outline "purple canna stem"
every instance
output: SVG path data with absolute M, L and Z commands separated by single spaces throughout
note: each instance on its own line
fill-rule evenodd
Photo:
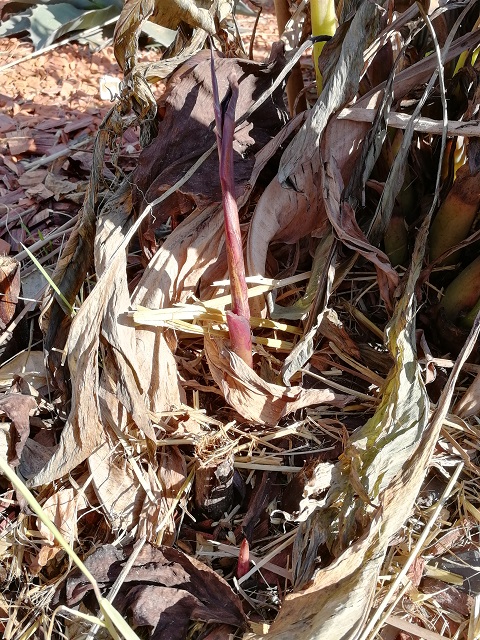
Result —
M 211 69 L 217 142 L 219 158 L 219 168 L 224 215 L 227 258 L 229 273 L 232 302 L 232 311 L 227 312 L 227 323 L 229 330 L 232 350 L 251 367 L 253 366 L 251 333 L 250 328 L 250 310 L 248 300 L 248 291 L 246 282 L 242 240 L 235 191 L 233 152 L 233 141 L 235 125 L 235 108 L 238 96 L 238 83 L 236 77 L 233 73 L 228 77 L 230 91 L 222 108 L 219 98 L 218 86 L 215 72 L 212 46 Z

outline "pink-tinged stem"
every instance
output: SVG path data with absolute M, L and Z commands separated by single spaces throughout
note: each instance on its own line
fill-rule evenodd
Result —
M 248 539 L 244 539 L 240 546 L 238 561 L 237 566 L 237 578 L 241 578 L 249 572 L 250 566 L 250 561 L 249 544 L 247 540 Z
M 212 50 L 211 67 L 217 142 L 219 157 L 219 167 L 225 227 L 227 259 L 230 281 L 232 304 L 232 311 L 227 313 L 227 322 L 229 330 L 232 350 L 251 367 L 253 366 L 250 324 L 250 312 L 243 254 L 243 247 L 235 191 L 233 152 L 233 143 L 235 124 L 235 108 L 239 92 L 237 79 L 234 74 L 230 74 L 229 81 L 230 92 L 223 109 L 220 103 Z

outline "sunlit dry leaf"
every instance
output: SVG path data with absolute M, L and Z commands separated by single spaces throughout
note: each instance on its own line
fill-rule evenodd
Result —
M 153 504 L 147 494 L 143 508 L 140 529 L 150 540 L 156 540 L 157 536 L 161 537 L 162 544 L 169 545 L 173 544 L 176 532 L 175 515 L 175 506 L 178 501 L 180 490 L 186 479 L 186 462 L 178 447 L 163 447 L 158 456 L 158 467 L 157 474 L 158 482 L 150 481 L 151 493 L 155 498 Z M 162 523 L 162 530 L 158 529 Z
M 99 385 L 98 352 L 103 323 L 108 327 L 109 314 L 113 312 L 115 319 L 115 335 L 128 333 L 128 327 L 116 322 L 118 300 L 122 300 L 125 285 L 126 253 L 116 251 L 127 230 L 123 225 L 129 214 L 129 193 L 122 184 L 117 197 L 110 201 L 111 209 L 106 208 L 105 217 L 99 220 L 99 241 L 97 245 L 97 272 L 99 276 L 106 270 L 105 277 L 94 289 L 73 320 L 68 337 L 67 350 L 69 367 L 72 380 L 72 405 L 68 420 L 62 432 L 58 448 L 48 465 L 39 473 L 30 480 L 31 485 L 44 484 L 67 473 L 87 458 L 102 442 L 103 428 L 99 411 L 98 391 Z M 122 362 L 126 359 L 126 376 L 134 379 L 139 367 L 134 366 L 129 370 L 128 359 L 123 354 L 128 353 L 128 340 L 119 350 L 117 361 Z M 144 408 L 143 414 L 138 403 L 139 421 L 146 431 L 151 427 Z
M 194 212 L 171 233 L 162 246 L 152 258 L 132 296 L 131 304 L 134 308 L 138 305 L 154 309 L 169 307 L 176 302 L 184 302 L 196 291 L 199 281 L 206 270 L 216 262 L 222 242 L 223 232 L 223 214 L 220 206 L 216 204 L 203 210 Z M 150 409 L 155 413 L 179 407 L 180 402 L 177 366 L 162 329 L 138 327 L 136 331 L 136 350 L 137 358 L 142 367 L 142 379 L 149 381 L 148 393 L 151 400 Z
M 93 484 L 98 500 L 110 523 L 113 531 L 122 530 L 130 530 L 138 521 L 139 515 L 145 494 L 140 485 L 128 461 L 120 451 L 114 449 L 110 441 L 105 437 L 105 441 L 88 456 L 89 469 L 92 475 Z
M 23 351 L 17 355 L 0 368 L 0 390 L 6 390 L 10 388 L 15 377 L 19 376 L 27 382 L 37 389 L 46 385 L 46 371 L 43 352 L 39 351 Z
M 74 182 L 64 177 L 56 175 L 52 173 L 48 173 L 43 184 L 53 193 L 55 200 L 59 201 L 61 198 L 66 196 L 68 198 L 69 194 L 77 193 L 85 190 L 85 182 Z
M 375 36 L 379 28 L 379 14 L 376 6 L 368 2 L 362 2 L 358 8 L 341 45 L 341 51 L 333 68 L 328 72 L 322 93 L 313 108 L 308 113 L 307 120 L 286 150 L 282 157 L 278 178 L 280 184 L 285 184 L 288 178 L 298 191 L 297 180 L 301 178 L 301 173 L 309 168 L 305 165 L 316 163 L 315 158 L 318 154 L 319 142 L 330 116 L 338 109 L 346 104 L 357 93 L 360 76 L 364 63 L 362 53 L 371 39 Z M 344 72 L 348 68 L 348 75 Z
M 222 391 L 227 402 L 245 419 L 253 422 L 275 426 L 281 418 L 290 413 L 304 407 L 319 404 L 329 404 L 333 406 L 345 406 L 352 398 L 328 389 L 303 389 L 299 387 L 285 387 L 267 382 L 261 378 L 237 356 L 221 341 L 211 337 L 205 336 L 205 350 L 210 370 L 215 381 Z
M 15 314 L 16 306 L 20 292 L 20 264 L 14 258 L 5 256 L 0 256 L 0 328 L 3 329 L 9 324 Z
M 258 202 L 249 227 L 246 259 L 247 263 L 247 275 L 265 275 L 265 267 L 269 244 L 274 241 L 292 244 L 323 225 L 326 218 L 324 213 L 319 205 L 319 183 L 320 179 L 318 162 L 313 161 L 303 167 L 296 180 L 296 189 L 286 189 L 281 185 L 276 176 L 263 192 Z M 252 313 L 259 315 L 258 311 L 252 309 Z
M 321 196 L 320 183 L 320 173 L 321 159 L 317 148 L 325 131 L 328 120 L 335 111 L 346 104 L 356 93 L 364 60 L 358 52 L 364 50 L 367 43 L 378 28 L 376 10 L 369 2 L 363 2 L 357 12 L 344 38 L 338 59 L 329 73 L 324 89 L 313 109 L 308 111 L 305 122 L 283 154 L 278 174 L 267 187 L 260 198 L 251 221 L 246 255 L 248 275 L 264 275 L 268 246 L 273 240 L 292 243 L 311 232 L 313 236 L 323 236 L 327 227 L 327 219 Z M 328 139 L 334 148 L 332 152 L 339 160 L 346 176 L 358 157 L 361 142 L 368 129 L 363 125 L 347 128 L 338 123 L 339 132 Z M 260 315 L 261 309 L 254 306 L 251 311 L 256 315 Z M 350 73 L 344 74 L 344 68 L 348 68 Z

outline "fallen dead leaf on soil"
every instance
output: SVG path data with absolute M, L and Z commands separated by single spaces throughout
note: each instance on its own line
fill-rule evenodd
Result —
M 154 547 L 146 542 L 125 579 L 119 595 L 116 600 L 116 606 L 127 615 L 130 611 L 136 625 L 153 627 L 151 637 L 160 638 L 165 636 L 177 640 L 183 640 L 190 620 L 202 620 L 244 627 L 245 618 L 240 601 L 223 579 L 203 563 L 171 547 Z M 101 587 L 111 585 L 119 575 L 128 558 L 127 553 L 110 545 L 105 545 L 87 558 L 85 563 Z M 92 587 L 81 574 L 67 578 L 66 595 L 67 602 L 71 607 L 80 602 Z

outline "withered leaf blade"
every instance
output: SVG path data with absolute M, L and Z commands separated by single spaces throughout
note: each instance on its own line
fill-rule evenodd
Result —
M 453 412 L 461 418 L 466 418 L 476 414 L 480 409 L 480 372 L 467 389 L 455 406 Z
M 286 150 L 282 157 L 278 178 L 280 183 L 285 184 L 289 177 L 296 185 L 296 179 L 318 153 L 318 145 L 329 118 L 332 114 L 354 96 L 358 89 L 359 78 L 364 64 L 363 56 L 358 53 L 364 51 L 369 41 L 379 29 L 379 16 L 378 7 L 369 2 L 362 2 L 358 8 L 342 43 L 339 57 L 329 75 L 322 92 L 313 109 L 309 111 L 307 120 Z M 348 68 L 348 75 L 344 72 Z
M 393 317 L 387 329 L 387 343 L 394 360 L 394 365 L 387 379 L 379 407 L 371 419 L 353 433 L 348 442 L 344 454 L 333 470 L 333 482 L 323 507 L 313 512 L 300 527 L 295 546 L 294 571 L 298 583 L 304 585 L 286 597 L 279 615 L 271 627 L 269 637 L 286 640 L 314 637 L 320 640 L 337 640 L 357 637 L 372 606 L 373 593 L 383 559 L 391 539 L 408 517 L 424 478 L 425 470 L 440 428 L 439 421 L 429 430 L 429 403 L 416 355 L 415 324 L 415 289 L 425 251 L 427 228 L 425 223 L 418 234 L 412 260 L 412 265 L 403 296 L 397 303 Z M 326 544 L 336 558 L 327 566 L 315 572 L 317 553 L 311 546 L 312 534 L 317 537 L 318 544 Z
M 326 162 L 322 176 L 322 181 L 324 200 L 328 217 L 339 239 L 347 246 L 358 252 L 373 263 L 377 272 L 377 277 L 381 295 L 390 313 L 393 309 L 393 296 L 399 281 L 398 275 L 391 265 L 389 259 L 385 253 L 370 243 L 361 230 L 355 218 L 355 212 L 349 204 L 341 201 L 342 177 L 333 157 L 330 162 Z
M 116 603 L 123 612 L 131 611 L 137 624 L 145 624 L 155 628 L 154 637 L 167 637 L 159 635 L 168 629 L 173 633 L 172 638 L 182 638 L 186 635 L 176 635 L 176 626 L 183 630 L 191 619 L 229 624 L 238 627 L 244 627 L 245 619 L 240 600 L 225 581 L 211 569 L 201 562 L 173 548 L 164 546 L 158 547 L 146 543 L 138 555 L 130 571 L 124 580 L 124 585 Z M 117 549 L 110 545 L 104 545 L 85 560 L 86 566 L 94 576 L 101 588 L 111 585 L 119 575 L 128 559 L 128 552 Z M 67 579 L 66 592 L 67 603 L 72 606 L 80 602 L 85 594 L 92 589 L 91 583 L 87 582 L 84 576 L 76 572 Z M 148 599 L 155 603 L 155 608 L 149 604 Z
M 116 25 L 114 37 L 114 50 L 115 56 L 121 68 L 126 72 L 131 71 L 137 50 L 138 39 L 143 22 L 150 19 L 157 24 L 170 29 L 176 30 L 182 21 L 195 28 L 203 29 L 212 36 L 215 32 L 215 25 L 213 17 L 208 9 L 197 6 L 196 0 L 126 0 L 122 11 Z

